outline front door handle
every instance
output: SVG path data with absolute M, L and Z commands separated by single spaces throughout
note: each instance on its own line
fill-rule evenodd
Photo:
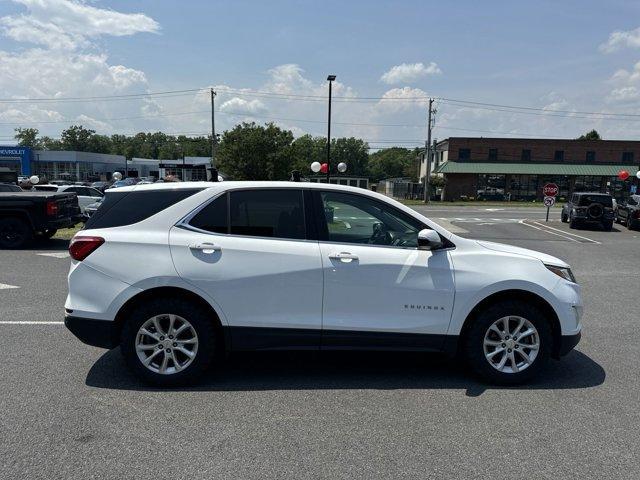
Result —
M 205 253 L 209 254 L 218 251 L 222 251 L 220 246 L 210 242 L 202 242 L 200 243 L 194 243 L 189 245 L 189 248 L 193 250 L 199 250 Z
M 329 259 L 339 260 L 343 262 L 348 263 L 354 260 L 358 260 L 359 257 L 355 254 L 353 254 L 349 252 L 341 252 L 339 253 L 334 253 L 329 255 Z

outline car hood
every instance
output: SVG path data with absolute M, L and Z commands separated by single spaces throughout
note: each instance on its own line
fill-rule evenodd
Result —
M 553 256 L 532 250 L 513 246 L 499 243 L 483 241 L 476 241 L 479 245 L 490 250 L 506 253 L 519 255 L 534 258 L 539 260 L 546 264 L 564 267 L 570 267 L 567 263 Z

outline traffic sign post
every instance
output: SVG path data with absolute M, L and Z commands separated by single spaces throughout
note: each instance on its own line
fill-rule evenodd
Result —
M 549 219 L 549 213 L 550 209 L 555 203 L 555 198 L 559 191 L 559 187 L 554 183 L 548 183 L 543 186 L 542 192 L 544 196 L 543 204 L 547 207 L 546 218 L 547 223 Z

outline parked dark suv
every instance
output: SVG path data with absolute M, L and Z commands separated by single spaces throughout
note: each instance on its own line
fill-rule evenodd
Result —
M 624 223 L 629 230 L 640 228 L 640 195 L 631 195 L 625 202 L 621 202 L 618 206 L 615 220 L 620 223 Z
M 613 206 L 613 200 L 611 195 L 594 192 L 581 192 L 572 194 L 569 200 L 562 208 L 561 217 L 562 222 L 570 222 L 570 228 L 576 228 L 588 225 L 601 225 L 604 230 L 609 231 L 612 229 L 614 217 Z

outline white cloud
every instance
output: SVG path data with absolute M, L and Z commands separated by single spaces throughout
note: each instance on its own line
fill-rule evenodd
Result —
M 58 49 L 69 50 L 87 46 L 91 40 L 103 35 L 120 36 L 125 36 L 143 32 L 157 33 L 160 28 L 158 23 L 146 15 L 139 13 L 123 13 L 108 9 L 97 8 L 78 0 L 12 0 L 16 3 L 22 4 L 27 9 L 27 13 L 5 16 L 0 19 L 0 26 L 5 35 L 19 42 L 32 43 L 46 46 L 52 49 Z
M 380 80 L 388 84 L 408 83 L 413 82 L 423 77 L 442 74 L 442 72 L 438 65 L 434 62 L 430 62 L 426 67 L 423 63 L 418 63 L 410 64 L 404 63 L 394 66 L 381 76 Z
M 612 90 L 607 98 L 607 100 L 614 102 L 626 102 L 634 100 L 638 100 L 640 97 L 640 92 L 637 87 L 633 86 L 628 86 L 626 87 L 617 88 Z
M 267 110 L 263 102 L 257 99 L 249 100 L 237 97 L 234 97 L 226 101 L 221 105 L 220 110 L 226 112 L 231 113 L 258 114 Z
M 605 53 L 610 53 L 626 47 L 629 48 L 640 48 L 640 27 L 627 31 L 620 31 L 620 30 L 612 32 L 606 42 L 600 45 L 599 50 Z
M 144 72 L 122 65 L 110 65 L 107 54 L 91 42 L 101 36 L 121 36 L 144 32 L 157 32 L 160 26 L 151 18 L 143 14 L 129 14 L 93 6 L 81 1 L 63 0 L 13 0 L 27 9 L 24 13 L 0 17 L 0 33 L 18 42 L 40 45 L 32 48 L 19 48 L 14 51 L 0 50 L 0 64 L 12 67 L 0 69 L 0 90 L 5 98 L 54 98 L 137 93 L 148 91 L 148 82 Z M 20 126 L 35 126 L 44 134 L 57 135 L 72 122 L 85 124 L 104 133 L 112 133 L 122 128 L 129 128 L 126 123 L 112 124 L 100 118 L 136 116 L 161 112 L 162 108 L 152 99 L 146 98 L 135 102 L 99 102 L 21 103 L 0 105 L 0 118 L 16 123 L 2 125 L 3 136 L 10 136 L 14 128 Z
M 428 105 L 428 94 L 424 91 L 418 88 L 402 87 L 404 88 L 394 88 L 386 91 L 376 105 L 377 109 L 381 111 L 396 112 L 418 108 L 426 108 Z

